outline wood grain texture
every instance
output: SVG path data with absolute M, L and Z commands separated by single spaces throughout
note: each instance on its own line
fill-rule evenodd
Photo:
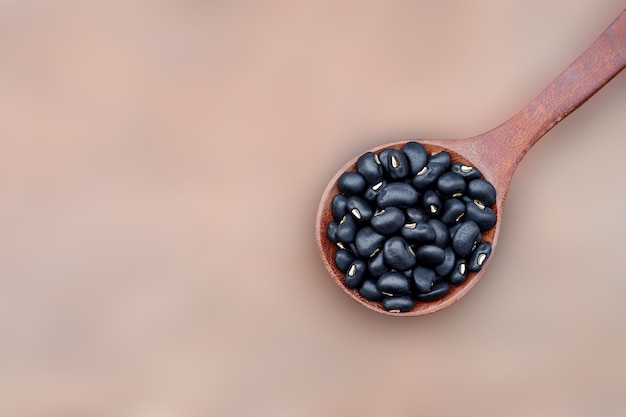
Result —
M 334 264 L 334 255 L 337 248 L 328 238 L 326 232 L 328 225 L 332 220 L 331 209 L 332 197 L 338 193 L 337 179 L 343 172 L 354 171 L 359 154 L 343 166 L 333 177 L 323 193 L 318 210 L 315 230 L 318 249 L 324 265 L 332 278 L 342 290 L 364 306 L 384 314 L 399 316 L 417 316 L 433 313 L 454 304 L 473 287 L 487 270 L 495 251 L 502 222 L 503 209 L 510 181 L 519 163 L 532 146 L 552 128 L 599 90 L 626 66 L 626 10 L 624 10 L 612 24 L 601 34 L 599 38 L 523 109 L 503 124 L 483 134 L 465 139 L 441 140 L 430 140 L 412 139 L 422 143 L 429 153 L 439 150 L 447 150 L 451 155 L 453 161 L 475 166 L 480 170 L 485 178 L 493 184 L 497 192 L 497 199 L 493 208 L 497 217 L 496 225 L 484 234 L 483 240 L 492 243 L 492 255 L 479 273 L 470 273 L 462 285 L 455 287 L 442 299 L 428 303 L 417 302 L 412 310 L 406 313 L 389 313 L 378 303 L 369 301 L 360 296 L 357 291 L 346 288 L 343 284 L 343 275 Z M 408 140 L 384 144 L 365 151 L 377 152 L 388 147 L 400 149 Z

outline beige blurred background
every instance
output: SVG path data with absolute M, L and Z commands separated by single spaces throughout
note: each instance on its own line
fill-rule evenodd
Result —
M 478 134 L 506 120 L 529 101 L 598 36 L 626 6 L 622 0 L 278 1 L 58 1 L 0 0 L 0 416 L 83 417 L 257 416 L 261 417 L 368 416 L 626 416 L 626 274 L 623 249 L 626 235 L 623 156 L 626 149 L 626 74 L 622 74 L 540 141 L 519 166 L 509 193 L 500 243 L 487 273 L 469 295 L 449 309 L 424 318 L 399 319 L 370 312 L 344 295 L 329 278 L 316 252 L 313 223 L 318 202 L 327 181 L 344 162 L 379 142 L 409 138 L 454 138 Z

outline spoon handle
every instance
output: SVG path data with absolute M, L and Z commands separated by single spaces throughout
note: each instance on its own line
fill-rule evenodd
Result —
M 570 113 L 581 105 L 623 69 L 626 65 L 626 8 L 609 27 L 600 35 L 598 39 L 522 110 L 506 122 L 484 135 L 485 145 L 494 149 L 493 154 L 500 154 L 500 159 L 492 161 L 500 166 L 500 172 L 510 179 L 519 162 L 530 148 L 547 132 Z

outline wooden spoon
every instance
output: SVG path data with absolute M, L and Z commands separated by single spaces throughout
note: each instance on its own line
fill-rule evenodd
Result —
M 624 10 L 599 38 L 522 110 L 503 124 L 483 134 L 465 139 L 443 140 L 418 140 L 430 153 L 444 149 L 450 153 L 452 161 L 477 167 L 498 192 L 495 205 L 496 225 L 484 234 L 483 239 L 492 244 L 492 255 L 479 273 L 469 273 L 463 285 L 455 287 L 442 299 L 428 303 L 417 302 L 411 312 L 393 313 L 385 311 L 379 303 L 369 301 L 360 296 L 357 290 L 348 289 L 343 284 L 344 274 L 339 271 L 333 258 L 337 248 L 327 236 L 328 224 L 332 221 L 331 208 L 332 197 L 338 193 L 337 180 L 344 171 L 354 171 L 358 156 L 353 158 L 336 173 L 323 193 L 316 219 L 316 234 L 318 249 L 324 264 L 333 279 L 346 293 L 365 306 L 378 312 L 391 315 L 414 316 L 429 314 L 447 307 L 459 300 L 475 285 L 485 272 L 495 249 L 502 223 L 503 208 L 510 181 L 517 166 L 523 157 L 533 145 L 560 121 L 581 105 L 608 82 L 626 66 L 626 10 Z M 399 141 L 382 145 L 368 150 L 374 153 L 387 148 L 400 149 L 407 141 Z

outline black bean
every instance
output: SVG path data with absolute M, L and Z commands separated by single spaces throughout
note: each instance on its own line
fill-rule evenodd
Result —
M 446 169 L 450 166 L 451 160 L 449 153 L 445 151 L 439 151 L 432 153 L 429 157 L 429 163 L 432 162 L 443 164 Z
M 481 177 L 481 174 L 479 170 L 472 166 L 461 164 L 463 163 L 453 163 L 450 168 L 450 171 L 456 173 L 460 175 L 467 181 L 473 180 Z
M 365 278 L 367 274 L 367 266 L 365 262 L 360 259 L 355 259 L 351 264 L 346 271 L 345 276 L 344 282 L 347 288 L 357 288 L 361 285 Z
M 435 232 L 435 239 L 434 244 L 442 248 L 447 247 L 450 240 L 449 233 L 448 229 L 444 223 L 437 219 L 430 219 L 427 223 L 432 227 Z
M 435 273 L 439 276 L 444 277 L 448 275 L 454 267 L 456 261 L 456 257 L 454 251 L 451 247 L 447 247 L 444 251 L 444 261 L 439 265 L 435 269 Z
M 433 190 L 428 190 L 423 194 L 422 201 L 422 207 L 426 213 L 432 216 L 436 216 L 439 214 L 442 204 L 441 199 L 437 192 Z
M 428 156 L 426 151 L 422 145 L 416 142 L 408 142 L 403 146 L 402 150 L 406 156 L 410 166 L 410 175 L 414 176 L 418 172 L 426 165 L 428 160 Z
M 467 195 L 473 199 L 479 200 L 483 205 L 487 207 L 491 207 L 495 203 L 496 197 L 496 191 L 492 184 L 487 181 L 483 179 L 475 179 L 470 181 L 467 187 Z
M 382 301 L 383 308 L 387 311 L 392 312 L 406 312 L 411 310 L 414 306 L 414 302 L 410 296 L 404 295 L 405 296 L 388 297 L 384 297 Z
M 348 199 L 345 195 L 337 194 L 333 198 L 331 205 L 331 209 L 332 215 L 335 221 L 339 222 L 345 216 L 347 212 L 346 205 Z
M 481 238 L 481 233 L 477 224 L 473 221 L 469 220 L 462 223 L 462 224 L 456 232 L 452 241 L 452 246 L 454 250 L 459 256 L 464 257 L 470 255 L 474 247 Z
M 386 159 L 383 163 L 382 159 L 381 162 L 384 168 L 385 168 L 388 175 L 392 180 L 399 180 L 405 178 L 409 175 L 410 170 L 410 166 L 408 161 L 404 153 L 398 150 L 390 149 L 388 153 L 385 155 Z
M 384 244 L 383 249 L 383 254 L 385 263 L 389 268 L 401 271 L 405 271 L 415 266 L 416 261 L 416 257 L 405 240 L 397 236 L 388 239 Z
M 460 221 L 463 217 L 466 209 L 466 205 L 460 200 L 455 198 L 450 198 L 445 201 L 442 208 L 440 216 L 440 220 L 445 224 L 449 226 L 453 225 Z
M 383 297 L 383 296 L 378 289 L 375 281 L 371 280 L 365 280 L 361 286 L 359 290 L 359 294 L 366 299 L 372 301 L 380 301 Z
M 375 202 L 380 192 L 384 187 L 387 183 L 386 181 L 382 180 L 372 185 L 367 187 L 363 195 L 365 199 L 371 202 Z
M 371 227 L 377 232 L 385 235 L 389 235 L 395 233 L 401 229 L 405 221 L 405 217 L 403 211 L 395 207 L 389 207 L 376 213 L 375 213 L 370 222 Z
M 338 223 L 334 220 L 329 223 L 327 230 L 327 234 L 332 243 L 336 243 L 338 242 L 336 234 Z
M 443 164 L 435 162 L 430 162 L 412 178 L 412 183 L 416 190 L 420 191 L 424 191 L 430 187 L 435 184 L 439 177 L 445 172 L 446 168 Z
M 467 274 L 467 264 L 465 259 L 457 259 L 453 269 L 449 276 L 449 282 L 455 285 L 459 285 L 465 281 Z
M 418 207 L 411 207 L 407 209 L 406 208 L 405 213 L 406 221 L 409 223 L 420 223 L 425 222 L 429 219 L 426 215 L 423 210 Z
M 366 184 L 365 180 L 361 174 L 354 172 L 345 172 L 338 178 L 337 183 L 338 187 L 341 192 L 353 195 L 359 194 L 363 192 L 365 188 Z
M 421 223 L 408 223 L 404 225 L 401 229 L 401 236 L 407 241 L 415 244 L 419 244 L 432 243 L 435 239 L 436 235 L 434 229 L 428 224 L 423 222 Z
M 345 243 L 349 243 L 354 242 L 358 230 L 356 222 L 353 217 L 349 215 L 345 215 L 343 219 L 338 223 L 336 231 L 336 236 L 337 240 Z
M 399 295 L 410 294 L 411 290 L 409 278 L 404 274 L 400 272 L 387 272 L 380 276 L 377 282 L 377 287 L 382 294 L 386 295 Z
M 435 283 L 429 292 L 424 294 L 416 294 L 415 296 L 416 300 L 426 302 L 435 301 L 442 298 L 449 292 L 450 288 L 449 284 L 445 281 L 440 281 Z
M 436 273 L 431 269 L 421 266 L 417 266 L 413 271 L 412 277 L 415 287 L 419 293 L 425 293 L 429 292 L 436 278 Z
M 416 248 L 415 253 L 417 260 L 421 265 L 433 267 L 439 265 L 444 261 L 445 257 L 444 250 L 438 246 L 432 245 L 424 245 Z
M 448 197 L 453 196 L 460 196 L 466 191 L 467 185 L 463 177 L 459 174 L 452 172 L 447 171 L 438 178 L 437 187 L 441 194 Z
M 348 200 L 346 204 L 346 208 L 348 212 L 352 215 L 357 222 L 368 222 L 374 214 L 374 211 L 371 206 L 364 198 L 356 196 L 351 196 Z
M 335 262 L 339 270 L 344 273 L 348 270 L 349 267 L 355 259 L 355 256 L 347 250 L 340 249 L 335 252 Z
M 367 152 L 358 158 L 356 165 L 356 171 L 363 176 L 367 184 L 374 184 L 378 182 L 382 179 L 383 173 L 383 169 L 381 165 L 376 161 L 377 157 L 371 152 Z
M 409 184 L 400 182 L 401 183 L 389 183 L 379 192 L 377 199 L 378 207 L 382 209 L 391 206 L 401 208 L 407 208 L 413 206 L 417 203 L 419 196 L 418 192 Z
M 491 228 L 495 224 L 496 220 L 496 216 L 494 211 L 490 208 L 483 205 L 479 202 L 474 201 L 474 202 L 466 204 L 466 212 L 464 218 L 466 220 L 471 220 L 475 222 L 479 227 L 481 231 L 485 231 Z
M 370 256 L 375 250 L 381 248 L 385 240 L 385 236 L 382 235 L 376 232 L 369 226 L 365 226 L 358 231 L 355 239 L 356 251 L 358 255 L 365 258 Z
M 468 261 L 468 269 L 473 272 L 477 272 L 481 270 L 490 256 L 492 248 L 490 243 L 486 242 L 481 242 L 476 248 L 471 255 Z
M 380 251 L 375 254 L 369 258 L 368 263 L 368 270 L 371 276 L 375 277 L 379 277 L 390 269 L 385 265 L 384 260 L 383 252 Z

